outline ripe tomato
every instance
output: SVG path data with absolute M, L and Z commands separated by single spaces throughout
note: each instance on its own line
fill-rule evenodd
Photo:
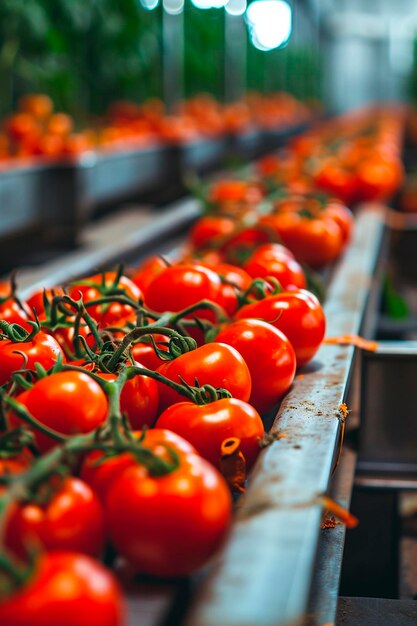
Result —
M 75 371 L 65 371 L 52 374 L 37 381 L 33 387 L 17 396 L 16 400 L 22 403 L 39 422 L 60 433 L 68 435 L 91 432 L 106 420 L 108 403 L 105 393 L 98 384 L 86 373 Z M 36 431 L 36 440 L 40 449 L 44 452 L 54 446 L 56 441 L 47 435 Z M 20 425 L 22 421 L 10 411 L 10 421 L 13 426 Z
M 142 297 L 142 293 L 137 285 L 127 277 L 122 275 L 116 285 L 114 285 L 117 276 L 115 272 L 105 272 L 104 286 L 102 276 L 103 275 L 97 274 L 71 284 L 69 294 L 73 299 L 78 300 L 81 294 L 85 303 L 98 299 L 106 295 L 114 295 L 115 292 L 121 292 L 137 302 Z M 106 304 L 98 304 L 87 308 L 88 312 L 100 325 L 103 328 L 111 326 L 122 326 L 128 321 L 134 321 L 136 317 L 134 307 L 116 302 Z
M 6 281 L 0 281 L 0 319 L 12 323 L 17 323 L 30 332 L 32 330 L 32 326 L 27 323 L 28 317 L 26 312 L 16 301 L 11 294 L 11 289 L 10 284 Z
M 33 457 L 29 451 L 26 449 L 21 452 L 17 454 L 8 456 L 0 457 L 0 476 L 5 476 L 23 473 L 24 472 L 29 469 L 33 461 Z M 0 491 L 2 488 L 0 486 Z
M 37 362 L 47 370 L 51 368 L 57 361 L 60 356 L 65 360 L 63 352 L 58 342 L 50 335 L 40 330 L 30 341 L 14 342 L 10 340 L 0 340 L 0 386 L 9 381 L 13 372 L 23 368 L 34 369 Z
M 35 309 L 38 319 L 42 321 L 46 319 L 45 306 L 44 299 L 46 295 L 47 301 L 51 301 L 54 295 L 64 295 L 64 291 L 61 287 L 57 287 L 53 289 L 39 290 L 35 292 L 27 299 L 26 303 L 30 311 L 34 311 L 32 310 Z
M 222 328 L 215 340 L 235 347 L 247 362 L 252 381 L 252 390 L 249 401 L 261 414 L 274 407 L 292 385 L 296 368 L 296 360 L 294 350 L 286 336 L 272 325 L 257 319 L 247 319 L 236 321 Z
M 115 456 L 111 456 L 99 463 L 97 462 L 103 458 L 103 452 L 99 450 L 94 450 L 85 457 L 81 470 L 81 477 L 85 482 L 89 484 L 102 501 L 105 501 L 106 495 L 114 479 L 120 475 L 126 468 L 138 464 L 133 454 L 126 452 Z M 187 441 L 177 434 L 168 430 L 160 428 L 152 428 L 145 431 L 138 431 L 134 432 L 134 437 L 138 439 L 142 438 L 142 445 L 147 448 L 152 450 L 157 456 L 165 457 L 167 448 L 172 449 L 177 452 L 180 456 L 188 455 L 197 453 L 194 447 Z
M 212 215 L 207 215 L 198 219 L 191 229 L 189 235 L 189 239 L 192 245 L 198 249 L 210 245 L 214 245 L 216 241 L 221 241 L 223 237 L 231 235 L 236 230 L 236 222 L 231 217 Z
M 236 311 L 238 307 L 238 292 L 246 290 L 250 285 L 252 281 L 251 277 L 244 269 L 232 264 L 218 262 L 220 263 L 201 263 L 209 267 L 219 275 L 222 281 L 221 288 L 220 304 L 229 316 L 232 316 Z
M 16 506 L 7 521 L 5 539 L 7 547 L 20 556 L 24 558 L 28 549 L 41 546 L 48 551 L 57 550 L 66 550 L 88 554 L 92 556 L 99 556 L 103 549 L 105 536 L 104 527 L 104 511 L 98 498 L 89 485 L 77 478 L 67 476 L 46 505 L 41 505 L 31 502 Z
M 218 302 L 221 291 L 221 281 L 219 277 L 213 270 L 200 265 L 187 263 L 170 266 L 158 274 L 148 287 L 146 295 L 146 304 L 149 308 L 159 312 L 170 311 L 179 311 L 204 299 Z M 196 310 L 191 317 L 200 317 L 204 319 L 213 319 L 213 314 L 206 310 Z
M 254 278 L 260 278 L 273 277 L 277 279 L 284 290 L 293 285 L 299 288 L 306 288 L 306 280 L 304 272 L 301 266 L 294 258 L 292 254 L 283 245 L 271 243 L 260 246 L 253 252 L 243 267 L 248 274 Z
M 284 333 L 289 340 L 295 351 L 297 362 L 297 367 L 301 367 L 313 358 L 321 344 L 324 337 L 326 323 L 324 313 L 320 303 L 314 294 L 306 290 L 284 292 L 244 306 L 236 314 L 236 319 L 254 318 L 264 320 Z
M 204 405 L 197 405 L 191 402 L 179 402 L 167 408 L 160 416 L 156 424 L 157 428 L 164 428 L 172 431 L 182 436 L 194 445 L 199 454 L 214 465 L 219 467 L 221 445 L 224 440 L 233 437 L 238 437 L 241 442 L 240 448 L 246 460 L 248 468 L 252 466 L 259 453 L 259 440 L 264 436 L 264 429 L 262 421 L 258 413 L 250 404 L 234 398 L 226 398 Z
M 145 299 L 147 291 L 149 285 L 159 273 L 161 273 L 168 265 L 166 261 L 160 256 L 151 256 L 143 261 L 134 271 L 131 280 L 137 285 L 144 295 Z
M 144 375 L 137 375 L 133 378 L 128 380 L 125 384 L 122 391 L 120 399 L 120 406 L 122 413 L 126 415 L 132 428 L 137 429 L 141 429 L 145 426 L 153 426 L 158 413 L 159 395 L 157 382 L 153 379 Z M 117 375 L 108 373 L 101 373 L 98 375 L 107 380 L 116 380 Z M 142 363 L 134 362 L 136 366 L 143 367 Z
M 159 477 L 152 476 L 144 466 L 136 464 L 127 468 L 112 482 L 107 495 L 105 506 L 110 537 L 116 551 L 127 559 L 138 571 L 158 576 L 183 576 L 189 574 L 205 564 L 223 542 L 231 523 L 231 497 L 225 481 L 215 468 L 202 458 L 195 455 L 180 457 L 180 465 L 170 473 Z
M 94 626 L 124 626 L 124 609 L 120 590 L 114 577 L 102 564 L 88 556 L 76 553 L 59 551 L 40 555 L 32 574 L 26 584 L 10 596 L 0 601 L 0 623 L 6 626 L 83 626 L 91 626 L 91 620 L 94 615 Z
M 306 216 L 301 212 L 292 211 L 268 216 L 269 226 L 275 229 L 282 241 L 294 254 L 299 261 L 315 268 L 320 268 L 336 260 L 344 248 L 344 234 L 341 227 L 332 217 L 324 215 L 314 215 Z
M 226 388 L 234 397 L 248 402 L 251 391 L 251 377 L 248 367 L 240 353 L 232 347 L 218 342 L 213 342 L 181 355 L 175 359 L 162 364 L 157 371 L 176 383 L 181 383 L 181 379 L 190 385 L 195 385 L 196 379 L 201 386 L 207 384 L 217 388 Z M 174 403 L 184 401 L 184 397 L 163 383 L 158 383 L 160 398 L 160 411 Z

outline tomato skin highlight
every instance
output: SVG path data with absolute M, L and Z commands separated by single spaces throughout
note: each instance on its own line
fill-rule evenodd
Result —
M 107 415 L 108 403 L 105 393 L 98 384 L 87 373 L 75 371 L 54 373 L 37 381 L 32 388 L 23 392 L 16 397 L 17 401 L 21 402 L 38 421 L 64 435 L 73 435 L 92 431 L 105 421 Z M 40 449 L 43 453 L 57 444 L 56 440 L 43 433 L 36 431 L 35 438 Z M 11 411 L 9 415 L 12 426 L 17 426 L 23 422 Z
M 200 455 L 217 467 L 220 468 L 220 451 L 221 445 L 226 438 L 235 437 L 240 439 L 240 448 L 245 458 L 248 469 L 253 465 L 260 451 L 259 440 L 264 436 L 264 428 L 261 418 L 255 409 L 249 404 L 235 398 L 221 399 L 206 405 L 199 405 L 189 402 L 181 402 L 168 407 L 159 417 L 156 424 L 158 428 L 168 429 L 182 436 L 194 446 Z
M 105 506 L 110 538 L 118 553 L 124 556 L 134 568 L 140 572 L 163 577 L 184 576 L 200 568 L 223 543 L 231 522 L 231 497 L 225 481 L 213 466 L 196 454 L 181 458 L 180 466 L 171 473 L 160 477 L 152 477 L 143 466 L 137 464 L 127 468 L 113 481 L 108 492 Z
M 295 351 L 297 362 L 297 367 L 303 366 L 313 358 L 320 346 L 325 334 L 326 321 L 322 307 L 315 295 L 305 289 L 291 292 L 283 292 L 243 306 L 235 315 L 235 319 L 255 318 L 264 320 L 284 333 L 291 343 Z
M 57 550 L 65 550 L 83 553 L 92 556 L 99 556 L 103 549 L 105 536 L 104 527 L 104 512 L 98 497 L 86 483 L 76 477 L 66 477 L 63 482 L 47 504 L 42 506 L 34 503 L 28 503 L 16 506 L 7 522 L 6 529 L 6 546 L 16 554 L 24 558 L 26 554 L 25 544 L 40 547 L 48 551 Z
M 217 336 L 216 341 L 223 342 L 234 347 L 244 358 L 248 366 L 252 381 L 252 389 L 249 402 L 261 414 L 274 407 L 291 386 L 295 375 L 296 365 L 296 359 L 293 347 L 285 335 L 269 323 L 256 319 L 235 320 L 235 322 L 223 327 Z
M 244 359 L 234 347 L 220 343 L 216 341 L 202 346 L 192 351 L 185 353 L 173 360 L 162 364 L 157 371 L 176 383 L 181 383 L 181 378 L 187 383 L 194 386 L 196 378 L 200 385 L 208 384 L 216 388 L 226 388 L 235 397 L 244 401 L 249 401 L 252 385 L 250 372 Z M 184 397 L 164 384 L 158 382 L 160 397 L 160 412 L 175 402 L 184 402 Z
M 27 584 L 11 596 L 0 601 L 0 623 L 9 626 L 91 626 L 91 620 L 94 615 L 94 626 L 125 626 L 123 601 L 118 585 L 111 572 L 100 563 L 88 556 L 76 553 L 59 551 L 41 555 Z

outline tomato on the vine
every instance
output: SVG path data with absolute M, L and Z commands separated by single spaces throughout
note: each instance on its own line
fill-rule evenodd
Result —
M 248 467 L 252 466 L 256 459 L 260 450 L 259 441 L 264 436 L 264 428 L 261 418 L 255 409 L 249 404 L 235 398 L 224 398 L 208 404 L 198 405 L 191 402 L 179 402 L 167 408 L 159 417 L 156 424 L 157 428 L 164 428 L 172 431 L 180 435 L 194 445 L 199 454 L 214 465 L 219 467 L 221 445 L 226 438 L 235 437 L 240 438 L 240 448 L 245 458 Z
M 159 398 L 158 386 L 155 380 L 145 375 L 139 374 L 125 382 L 120 397 L 120 406 L 122 413 L 126 415 L 132 428 L 137 429 L 141 429 L 145 426 L 152 426 L 158 414 Z M 104 380 L 116 380 L 117 375 L 110 373 L 98 373 Z M 141 363 L 135 362 L 134 365 L 138 367 L 144 367 Z
M 103 281 L 103 275 L 97 274 L 75 282 L 70 285 L 69 294 L 73 299 L 78 300 L 81 294 L 88 312 L 102 327 L 117 326 L 122 326 L 128 321 L 134 321 L 136 318 L 135 306 L 118 302 L 117 301 L 89 306 L 88 303 L 106 296 L 113 296 L 117 299 L 117 294 L 121 295 L 125 295 L 137 303 L 142 296 L 142 292 L 136 284 L 126 276 L 122 275 L 116 282 L 117 276 L 116 272 L 105 272 Z
M 28 341 L 14 341 L 7 339 L 0 340 L 0 385 L 4 384 L 10 380 L 12 373 L 23 368 L 35 369 L 35 364 L 37 363 L 47 370 L 51 368 L 57 362 L 60 357 L 65 360 L 64 354 L 58 342 L 50 335 L 40 330 L 33 338 Z
M 48 551 L 57 550 L 65 550 L 84 553 L 93 556 L 99 556 L 104 547 L 105 532 L 104 525 L 104 511 L 98 498 L 88 484 L 75 477 L 66 477 L 56 490 L 51 484 L 52 495 L 45 504 L 39 504 L 35 502 L 27 502 L 14 506 L 11 514 L 7 519 L 5 535 L 5 542 L 8 548 L 21 557 L 25 557 L 30 549 L 42 547 Z
M 223 388 L 228 390 L 232 396 L 245 401 L 249 400 L 252 386 L 250 373 L 247 365 L 241 354 L 232 346 L 217 342 L 213 342 L 202 346 L 194 350 L 185 353 L 173 360 L 164 362 L 157 371 L 177 384 L 183 381 L 190 385 L 195 385 L 197 380 L 200 386 L 207 384 L 215 388 Z M 160 396 L 160 411 L 174 403 L 183 401 L 184 397 L 164 383 L 158 383 Z
M 29 389 L 24 391 L 17 396 L 16 400 L 23 404 L 40 423 L 63 435 L 72 435 L 90 432 L 102 424 L 106 419 L 108 407 L 107 397 L 99 384 L 86 373 L 78 371 L 64 371 L 51 374 L 39 380 Z M 35 436 L 39 447 L 43 452 L 56 445 L 56 440 L 44 433 L 37 431 Z M 22 423 L 21 419 L 11 411 L 8 411 L 8 416 L 12 425 L 18 425 Z
M 93 615 L 95 626 L 123 626 L 125 622 L 123 600 L 117 583 L 111 572 L 100 563 L 87 555 L 70 552 L 57 551 L 43 554 L 39 557 L 27 582 L 10 595 L 0 600 L 0 623 L 9 626 L 90 626 Z
M 120 475 L 126 468 L 137 464 L 134 454 L 129 452 L 125 452 L 105 458 L 104 452 L 100 450 L 94 450 L 86 455 L 81 468 L 81 477 L 85 482 L 89 484 L 102 501 L 105 501 L 106 495 L 114 479 Z M 176 433 L 158 427 L 141 431 L 135 431 L 133 434 L 135 439 L 140 439 L 143 446 L 159 456 L 163 457 L 166 453 L 167 449 L 173 450 L 181 456 L 192 455 L 197 453 L 194 447 L 187 441 Z
M 158 576 L 184 576 L 203 566 L 221 545 L 228 531 L 231 520 L 231 497 L 226 483 L 218 471 L 204 459 L 196 455 L 180 456 L 178 466 L 171 472 L 161 476 L 153 476 L 143 465 L 137 464 L 128 467 L 113 480 L 108 491 L 105 506 L 110 538 L 117 552 L 126 558 L 133 567 L 141 572 Z

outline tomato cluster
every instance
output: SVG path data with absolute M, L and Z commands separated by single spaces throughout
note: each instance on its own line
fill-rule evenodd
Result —
M 291 387 L 297 371 L 313 360 L 324 338 L 326 322 L 320 300 L 307 288 L 312 275 L 307 266 L 319 269 L 336 259 L 350 240 L 353 216 L 343 202 L 315 190 L 304 174 L 295 180 L 295 154 L 311 154 L 312 139 L 309 135 L 295 143 L 290 154 L 280 157 L 285 185 L 275 183 L 277 162 L 273 157 L 258 164 L 263 175 L 244 180 L 221 180 L 211 185 L 206 197 L 209 210 L 192 228 L 182 254 L 173 261 L 152 256 L 125 273 L 122 268 L 82 277 L 67 285 L 35 293 L 24 303 L 15 298 L 13 286 L 0 285 L 0 381 L 3 412 L 0 427 L 0 524 L 3 530 L 0 546 L 0 622 L 13 626 L 83 623 L 84 615 L 94 611 L 96 626 L 121 626 L 124 622 L 121 596 L 113 573 L 99 562 L 107 545 L 137 573 L 160 577 L 185 576 L 205 565 L 222 545 L 231 525 L 233 495 L 245 490 L 246 477 L 255 463 L 264 440 L 264 422 Z M 36 597 L 36 610 L 26 616 Z M 67 580 L 71 593 L 60 582 Z

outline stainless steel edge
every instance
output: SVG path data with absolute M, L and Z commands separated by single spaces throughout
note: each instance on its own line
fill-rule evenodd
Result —
M 339 406 L 345 399 L 354 353 L 352 346 L 323 345 L 314 361 L 295 381 L 293 388 L 283 401 L 271 431 L 285 435 L 263 451 L 255 468 L 247 491 L 241 503 L 231 535 L 201 591 L 187 619 L 187 626 L 293 626 L 305 623 L 307 606 L 319 537 L 322 507 L 319 495 L 327 490 L 340 443 L 341 417 Z M 369 206 L 361 209 L 357 217 L 354 239 L 335 272 L 329 289 L 325 311 L 328 322 L 327 336 L 359 333 L 384 230 L 384 214 L 381 208 Z

